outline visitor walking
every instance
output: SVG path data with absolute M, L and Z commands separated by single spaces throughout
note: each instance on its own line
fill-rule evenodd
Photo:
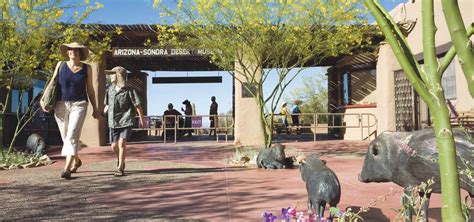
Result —
M 81 130 L 87 113 L 88 101 L 90 102 L 93 110 L 91 115 L 96 119 L 98 116 L 98 110 L 94 90 L 92 72 L 91 66 L 82 62 L 87 59 L 89 52 L 87 47 L 76 42 L 69 44 L 64 44 L 60 46 L 61 55 L 68 60 L 57 63 L 52 79 L 55 80 L 57 92 L 56 97 L 57 102 L 54 107 L 54 114 L 61 136 L 63 142 L 63 146 L 61 152 L 61 156 L 66 156 L 66 160 L 64 168 L 61 174 L 61 178 L 67 179 L 71 179 L 71 173 L 75 173 L 82 163 L 77 152 L 81 149 L 80 140 Z M 44 101 L 45 93 L 40 102 L 43 112 L 49 112 L 45 106 Z M 44 91 L 47 92 L 48 88 L 52 87 L 53 81 L 50 82 Z
M 126 151 L 126 143 L 130 138 L 132 127 L 137 113 L 139 117 L 139 123 L 141 127 L 144 127 L 144 118 L 140 99 L 137 93 L 133 88 L 125 86 L 125 82 L 127 78 L 127 72 L 125 68 L 118 66 L 110 70 L 106 70 L 106 72 L 110 77 L 111 84 L 107 90 L 107 91 L 104 103 L 105 104 L 104 113 L 108 114 L 109 137 L 112 151 L 114 152 L 117 158 L 117 168 L 114 174 L 116 176 L 124 176 Z
M 291 114 L 292 119 L 292 123 L 296 128 L 296 130 L 297 134 L 301 134 L 301 130 L 299 126 L 300 125 L 299 120 L 299 115 L 301 112 L 299 106 L 301 103 L 301 101 L 299 100 L 295 100 L 294 103 L 294 107 L 292 109 L 292 116 Z
M 287 106 L 287 102 L 283 102 L 280 112 L 280 115 L 282 115 L 282 123 L 284 127 L 284 129 L 287 134 L 289 134 L 288 127 L 288 122 L 287 117 L 288 113 Z

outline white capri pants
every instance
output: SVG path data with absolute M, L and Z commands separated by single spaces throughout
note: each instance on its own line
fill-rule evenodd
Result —
M 54 115 L 62 138 L 63 144 L 61 155 L 63 156 L 76 155 L 81 148 L 80 141 L 79 141 L 83 124 L 84 122 L 87 111 L 88 103 L 87 101 L 58 101 L 55 107 L 54 111 Z

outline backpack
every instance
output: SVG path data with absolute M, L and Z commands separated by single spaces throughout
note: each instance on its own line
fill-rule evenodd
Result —
M 298 106 L 295 106 L 292 111 L 292 113 L 301 113 L 301 112 Z

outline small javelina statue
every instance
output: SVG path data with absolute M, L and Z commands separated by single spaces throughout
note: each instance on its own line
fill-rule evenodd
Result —
M 438 159 L 438 150 L 434 129 L 431 128 L 413 132 L 384 132 L 369 144 L 362 170 L 359 176 L 359 180 L 364 183 L 375 182 L 387 182 L 391 181 L 405 188 L 405 192 L 410 195 L 410 189 L 433 178 L 435 183 L 430 187 L 432 193 L 441 193 L 440 173 Z M 453 135 L 455 143 L 457 156 L 456 159 L 458 169 L 474 172 L 474 155 L 473 157 L 474 144 L 469 139 L 465 132 L 458 130 L 453 130 Z M 459 176 L 459 187 L 467 191 L 472 199 L 474 198 L 474 181 L 470 179 L 468 174 L 461 173 Z M 428 221 L 428 216 L 429 200 L 431 193 L 426 193 L 427 200 L 422 206 L 423 221 Z M 407 221 L 411 221 L 412 213 L 408 208 L 407 213 Z M 404 197 L 404 202 L 409 201 Z M 419 195 L 424 196 L 424 192 Z
M 285 153 L 284 151 L 285 147 L 281 144 L 276 144 L 272 147 L 263 149 L 264 150 L 260 151 L 257 157 L 257 164 L 258 168 L 273 169 L 281 169 L 286 168 L 286 164 L 285 164 L 287 161 L 285 157 Z
M 36 154 L 43 154 L 46 150 L 46 144 L 44 140 L 39 134 L 33 133 L 28 138 L 26 144 L 26 149 Z
M 325 206 L 327 202 L 332 207 L 336 207 L 340 200 L 341 194 L 341 190 L 339 181 L 335 173 L 331 169 L 326 166 L 326 162 L 322 160 L 315 154 L 311 154 L 301 161 L 300 165 L 300 169 L 302 180 L 306 182 L 306 186 L 308 197 L 308 210 L 314 210 L 314 212 L 317 217 L 317 221 L 319 222 L 324 215 Z M 332 221 L 332 215 L 328 218 Z

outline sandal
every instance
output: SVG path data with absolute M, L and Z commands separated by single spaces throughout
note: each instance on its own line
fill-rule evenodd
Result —
M 114 174 L 114 176 L 118 177 L 126 175 L 124 173 L 124 170 L 122 169 L 117 169 Z
M 63 172 L 61 174 L 61 178 L 67 179 L 71 179 L 71 171 L 69 170 L 63 170 Z
M 70 172 L 72 173 L 76 173 L 78 168 L 82 166 L 82 162 L 79 158 L 79 161 L 76 161 L 76 162 L 72 168 L 71 168 Z

